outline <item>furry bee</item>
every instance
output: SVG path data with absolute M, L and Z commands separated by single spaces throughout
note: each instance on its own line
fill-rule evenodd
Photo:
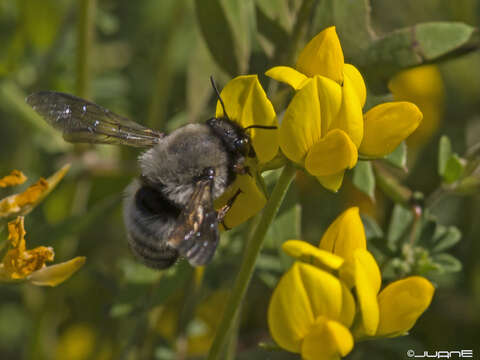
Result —
M 218 226 L 239 194 L 235 194 L 225 206 L 216 211 L 213 203 L 233 182 L 238 174 L 249 173 L 245 163 L 246 158 L 256 156 L 246 130 L 228 118 L 225 106 L 212 78 L 212 85 L 223 108 L 225 116 L 221 118 L 212 118 L 203 123 L 185 125 L 167 135 L 145 127 L 89 101 L 64 93 L 45 91 L 34 93 L 26 98 L 26 102 L 53 127 L 62 132 L 66 141 L 76 143 L 116 144 L 148 148 L 138 159 L 142 175 L 126 188 L 123 210 L 129 245 L 133 253 L 147 266 L 159 269 L 167 268 L 174 264 L 179 256 L 183 256 L 194 266 L 205 265 L 213 256 L 219 240 Z M 271 128 L 275 127 L 253 125 L 248 128 Z

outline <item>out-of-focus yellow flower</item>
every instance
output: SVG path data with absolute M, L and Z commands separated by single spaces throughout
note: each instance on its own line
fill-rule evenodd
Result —
M 34 184 L 29 187 L 22 193 L 12 195 L 0 200 L 0 219 L 11 219 L 17 216 L 23 216 L 27 214 L 35 208 L 56 186 L 64 176 L 68 170 L 70 166 L 67 164 L 47 179 L 42 178 Z M 22 175 L 14 175 L 16 171 L 1 180 L 5 180 L 4 183 L 13 185 L 17 184 L 14 179 L 21 179 L 21 183 L 25 181 L 24 175 L 19 172 Z
M 224 219 L 224 223 L 229 227 L 235 227 L 260 211 L 267 204 L 265 195 L 257 183 L 258 164 L 263 164 L 273 159 L 278 151 L 278 129 L 267 129 L 251 128 L 246 130 L 250 137 L 252 146 L 256 156 L 255 158 L 248 157 L 245 164 L 249 170 L 249 174 L 238 175 L 236 180 L 223 196 L 217 200 L 215 205 L 218 208 L 226 204 L 240 189 L 240 193 L 236 198 L 232 207 Z M 252 125 L 269 126 L 279 126 L 273 106 L 267 97 L 256 75 L 246 75 L 234 78 L 225 86 L 220 95 L 224 103 L 228 117 L 243 128 L 247 128 Z M 220 118 L 225 116 L 221 103 L 218 100 L 216 110 L 216 117 Z
M 353 207 L 347 210 L 338 217 L 328 228 L 321 240 L 318 248 L 298 240 L 290 240 L 284 243 L 283 251 L 309 266 L 338 277 L 338 281 L 347 289 L 352 288 L 356 293 L 356 303 L 354 307 L 357 311 L 356 321 L 352 326 L 344 324 L 353 334 L 357 341 L 367 338 L 376 337 L 393 337 L 403 335 L 412 328 L 418 318 L 428 307 L 432 299 L 434 290 L 433 286 L 426 278 L 415 276 L 396 281 L 388 285 L 380 293 L 381 283 L 381 272 L 373 256 L 367 249 L 364 229 L 359 214 L 358 208 Z M 293 346 L 302 340 L 303 328 L 295 328 L 298 334 L 286 333 L 291 342 L 290 344 L 281 337 L 273 333 L 271 328 L 273 338 L 283 347 L 291 351 L 296 350 Z M 292 281 L 289 285 L 290 297 L 301 296 L 294 288 L 294 282 L 299 280 Z M 292 312 L 290 316 L 301 319 L 303 311 L 310 311 L 305 309 Z M 309 281 L 308 286 L 321 287 L 319 277 L 313 285 L 313 280 Z M 304 304 L 296 304 L 296 307 L 309 307 Z M 285 292 L 285 299 L 287 299 L 287 289 Z M 328 295 L 318 293 L 323 297 Z M 281 286 L 282 279 L 277 287 Z M 280 317 L 282 322 L 287 321 Z
M 23 184 L 27 179 L 25 175 L 21 172 L 17 170 L 13 170 L 10 174 L 2 178 L 0 178 L 0 187 L 5 188 L 3 187 L 8 187 Z
M 353 347 L 353 338 L 349 330 L 354 318 L 355 308 L 353 297 L 345 285 L 334 276 L 312 265 L 296 261 L 288 272 L 283 275 L 272 295 L 268 310 L 268 322 L 271 335 L 278 345 L 289 351 L 301 354 L 303 359 L 321 360 L 338 358 L 349 353 Z
M 421 119 L 421 113 L 415 105 L 404 102 L 383 104 L 375 107 L 363 115 L 362 110 L 366 100 L 366 87 L 361 74 L 353 65 L 345 64 L 342 48 L 334 27 L 329 27 L 313 38 L 300 53 L 295 69 L 283 66 L 275 67 L 267 71 L 266 75 L 290 85 L 297 91 L 286 111 L 280 129 L 280 146 L 285 155 L 291 160 L 300 165 L 317 178 L 323 186 L 333 191 L 337 191 L 342 183 L 345 170 L 353 168 L 357 164 L 358 153 L 372 157 L 381 157 L 393 151 L 418 125 Z
M 61 335 L 57 346 L 56 357 L 57 360 L 62 360 L 66 359 L 73 360 L 83 360 L 90 359 L 95 349 L 95 332 L 93 328 L 86 324 L 75 324 L 68 327 Z
M 436 65 L 425 65 L 400 72 L 391 79 L 388 85 L 396 101 L 412 101 L 417 105 L 423 114 L 423 119 L 421 123 L 414 133 L 407 139 L 407 144 L 412 147 L 417 147 L 422 145 L 428 141 L 438 128 L 443 115 L 445 91 L 442 77 L 438 68 Z
M 26 280 L 35 285 L 48 286 L 55 286 L 66 280 L 83 265 L 85 261 L 85 257 L 77 257 L 68 261 L 50 266 L 46 267 L 46 262 L 51 262 L 54 258 L 54 250 L 50 247 L 40 246 L 30 250 L 26 250 L 26 243 L 25 238 L 26 232 L 24 228 L 24 217 L 20 217 L 8 223 L 8 229 L 9 235 L 7 241 L 9 246 L 7 251 L 0 264 L 0 281 L 15 281 Z

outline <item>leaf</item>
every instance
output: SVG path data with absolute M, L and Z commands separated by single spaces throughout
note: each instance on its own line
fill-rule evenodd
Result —
M 452 154 L 452 149 L 450 140 L 447 136 L 443 135 L 440 139 L 439 143 L 438 158 L 438 174 L 443 178 L 444 178 L 447 165 L 447 163 Z
M 443 177 L 446 183 L 450 184 L 458 180 L 462 175 L 463 174 L 465 165 L 464 164 L 464 160 L 457 155 L 458 154 L 453 154 L 448 160 L 445 168 L 444 177 Z
M 409 231 L 411 224 L 413 220 L 413 215 L 411 211 L 407 209 L 402 206 L 397 204 L 394 208 L 390 222 L 387 235 L 387 246 L 393 251 L 397 250 L 397 245 L 401 239 L 405 237 L 406 233 Z
M 372 166 L 370 161 L 359 161 L 355 167 L 353 173 L 353 184 L 361 191 L 367 195 L 373 200 L 375 199 L 375 177 L 373 171 Z
M 462 263 L 452 255 L 446 253 L 442 253 L 440 254 L 436 254 L 432 256 L 433 261 L 439 266 L 441 272 L 457 272 L 461 270 L 462 268 Z
M 228 20 L 223 6 L 219 0 L 196 0 L 195 3 L 196 14 L 202 34 L 213 57 L 219 66 L 229 73 L 232 77 L 238 75 L 239 65 L 236 56 L 235 43 L 231 25 Z
M 368 241 L 369 240 L 383 238 L 384 235 L 382 230 L 374 218 L 364 214 L 361 214 L 362 224 L 363 222 L 365 233 L 365 235 Z
M 406 142 L 402 142 L 393 152 L 385 156 L 385 160 L 390 164 L 398 168 L 406 171 L 407 155 L 407 147 L 405 143 Z
M 333 18 L 346 58 L 350 59 L 355 57 L 369 46 L 374 36 L 370 23 L 370 16 L 371 8 L 369 0 L 358 0 L 354 1 L 348 0 L 328 0 L 332 2 Z
M 460 230 L 453 226 L 443 229 L 442 233 L 435 236 L 435 245 L 431 251 L 437 252 L 444 251 L 450 248 L 460 241 L 462 234 Z
M 377 91 L 385 91 L 388 80 L 397 72 L 403 69 L 429 63 L 440 60 L 448 56 L 451 57 L 475 50 L 477 46 L 473 37 L 475 28 L 466 24 L 457 22 L 429 22 L 418 24 L 414 26 L 400 29 L 387 34 L 375 41 L 359 55 L 357 59 L 360 66 L 365 72 L 370 85 Z
M 267 2 L 257 2 L 256 9 L 256 20 L 258 28 L 259 33 L 263 35 L 267 39 L 276 47 L 286 43 L 288 40 L 288 32 L 282 26 L 277 19 L 272 19 L 264 10 L 264 6 L 260 5 L 263 3 L 269 3 Z

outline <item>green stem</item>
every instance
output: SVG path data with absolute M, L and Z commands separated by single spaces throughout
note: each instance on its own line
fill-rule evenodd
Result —
M 217 331 L 210 351 L 207 360 L 212 360 L 219 359 L 228 339 L 229 335 L 252 276 L 257 258 L 260 252 L 267 231 L 276 215 L 281 204 L 294 177 L 296 170 L 294 166 L 289 163 L 284 167 L 277 183 L 274 188 L 270 197 L 264 209 L 257 226 L 248 241 L 240 269 Z
M 77 34 L 77 68 L 76 91 L 78 96 L 85 98 L 91 98 L 91 76 L 90 61 L 92 56 L 91 51 L 93 42 L 94 26 L 94 19 L 96 0 L 81 0 L 79 3 L 79 14 Z

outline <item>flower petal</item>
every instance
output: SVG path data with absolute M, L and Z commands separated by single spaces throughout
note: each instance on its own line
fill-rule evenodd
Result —
M 292 87 L 296 90 L 298 90 L 303 87 L 308 79 L 308 77 L 293 68 L 285 66 L 277 66 L 268 70 L 265 75 L 270 77 L 276 80 L 281 82 L 286 83 Z
M 16 216 L 25 215 L 31 211 L 51 192 L 64 176 L 70 167 L 71 166 L 67 164 L 58 171 L 48 178 L 46 179 L 41 178 L 38 182 L 32 185 L 22 193 L 12 195 L 0 200 L 0 219 L 4 218 L 8 219 Z
M 267 200 L 264 194 L 257 185 L 253 177 L 246 174 L 244 175 L 237 175 L 237 176 L 234 182 L 215 202 L 215 208 L 218 209 L 225 205 L 236 194 L 239 189 L 241 191 L 236 198 L 232 206 L 222 221 L 228 228 L 232 228 L 244 222 L 259 212 L 265 205 Z
M 303 166 L 304 158 L 308 151 L 321 137 L 321 123 L 320 102 L 318 96 L 316 81 L 309 81 L 305 86 L 296 93 L 286 110 L 280 127 L 279 134 L 280 146 L 284 154 L 291 160 Z
M 68 261 L 45 267 L 30 274 L 28 278 L 32 284 L 42 286 L 56 286 L 61 283 L 65 281 L 69 278 L 84 265 L 86 258 L 84 257 L 76 257 Z
M 319 248 L 333 253 L 343 258 L 348 260 L 352 259 L 354 251 L 357 249 L 366 249 L 366 238 L 364 228 L 359 213 L 359 207 L 351 207 L 338 216 L 332 224 L 330 225 L 320 241 Z
M 350 64 L 344 64 L 343 72 L 344 70 L 344 76 L 349 78 L 349 80 L 353 85 L 360 101 L 361 106 L 363 107 L 366 101 L 366 88 L 365 83 L 361 74 L 356 67 Z
M 311 265 L 299 262 L 295 262 L 291 269 L 281 278 L 271 298 L 268 313 L 268 321 L 271 334 L 273 338 L 281 347 L 293 352 L 300 352 L 302 340 L 308 333 L 316 318 L 323 316 L 337 320 L 341 313 L 342 289 L 340 281 L 332 275 Z
M 317 321 L 303 341 L 301 350 L 302 358 L 306 360 L 329 360 L 338 359 L 342 356 L 346 356 L 353 348 L 353 338 L 349 330 L 344 325 L 332 320 L 328 320 L 324 317 L 320 317 Z
M 363 249 L 357 249 L 354 254 L 355 268 L 355 284 L 359 306 L 362 318 L 362 324 L 366 334 L 372 336 L 376 334 L 379 322 L 379 306 L 377 300 L 377 295 L 381 285 L 381 274 L 377 264 L 371 253 Z
M 27 179 L 27 178 L 22 172 L 17 170 L 13 170 L 10 174 L 2 178 L 0 178 L 0 188 L 2 188 L 23 184 Z
M 342 88 L 342 104 L 338 115 L 329 128 L 330 130 L 338 128 L 346 132 L 357 148 L 359 147 L 362 141 L 364 130 L 362 107 L 361 100 L 358 95 L 358 84 L 348 76 L 345 76 Z
M 225 105 L 228 116 L 231 120 L 237 123 L 244 128 L 253 125 L 274 126 L 278 126 L 276 115 L 273 106 L 267 97 L 256 75 L 246 75 L 234 78 L 225 86 L 220 95 Z M 268 129 L 249 129 L 249 134 L 252 141 L 252 145 L 261 164 L 273 159 L 278 151 L 278 130 Z M 220 102 L 218 100 L 216 110 L 216 117 L 224 117 L 225 115 Z
M 344 174 L 343 170 L 338 173 L 333 175 L 323 176 L 318 176 L 316 177 L 322 186 L 329 190 L 336 193 L 341 186 L 343 181 Z
M 309 77 L 313 77 L 315 75 L 321 75 L 329 78 L 340 84 L 343 82 L 343 73 L 344 57 L 340 42 L 334 26 L 332 26 L 327 28 L 314 37 L 305 47 L 300 54 L 297 61 L 296 68 Z
M 346 326 L 349 329 L 352 324 L 355 316 L 356 310 L 355 301 L 351 292 L 342 281 L 342 304 L 341 313 L 339 318 L 339 322 Z
M 327 176 L 336 174 L 348 168 L 353 168 L 357 162 L 358 154 L 355 145 L 344 131 L 338 129 L 334 129 L 312 146 L 307 154 L 305 161 L 305 167 L 308 172 L 315 176 Z
M 335 270 L 340 268 L 344 261 L 342 258 L 324 250 L 322 250 L 304 241 L 296 240 L 288 240 L 282 244 L 282 249 L 287 255 L 291 256 L 300 261 L 305 262 L 318 267 L 322 267 L 323 266 L 329 269 L 333 269 Z
M 390 153 L 417 128 L 421 121 L 423 115 L 415 104 L 408 102 L 389 102 L 375 106 L 366 113 L 364 122 L 365 130 L 365 134 L 359 150 L 362 154 L 369 156 L 380 157 Z
M 411 329 L 421 314 L 427 309 L 431 302 L 434 291 L 434 287 L 427 279 L 417 276 L 414 276 L 393 282 L 379 293 L 378 300 L 380 311 L 380 321 L 376 335 L 390 337 L 402 335 Z

